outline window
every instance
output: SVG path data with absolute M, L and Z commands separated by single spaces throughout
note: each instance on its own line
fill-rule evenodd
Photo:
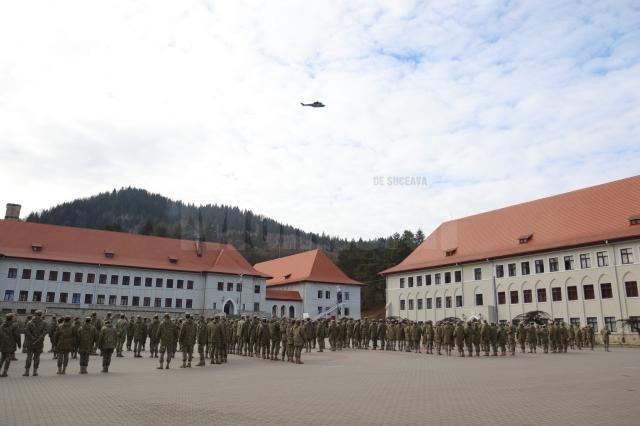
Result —
M 326 291 L 325 293 L 325 297 L 326 299 L 330 299 L 331 298 L 331 294 L 330 291 Z
M 552 293 L 552 301 L 556 302 L 561 301 L 562 301 L 562 296 L 561 287 L 554 287 L 551 289 Z
M 254 294 L 259 294 L 261 293 L 261 289 L 260 285 L 254 285 Z
M 110 284 L 113 285 L 117 285 L 119 282 L 119 276 L 117 275 L 111 275 L 110 280 Z
M 413 277 L 408 277 L 408 286 L 409 288 L 413 287 L 414 282 Z
M 573 317 L 569 319 L 570 324 L 573 326 L 581 327 L 580 326 L 580 318 L 574 317 Z
M 17 268 L 9 268 L 8 273 L 8 278 L 13 278 L 11 279 L 17 278 Z
M 345 300 L 348 300 L 346 301 L 350 300 L 350 296 L 349 292 L 344 292 L 344 296 Z
M 63 272 L 62 275 L 62 282 L 69 282 L 71 278 L 71 273 L 69 272 Z
M 165 305 L 164 303 L 165 308 L 171 308 L 172 306 L 172 299 L 170 298 L 165 298 Z
M 150 307 L 151 305 L 151 301 L 150 297 L 144 297 L 143 300 L 143 306 L 146 307 Z
M 627 297 L 638 297 L 638 289 L 637 282 L 635 281 L 627 281 L 629 282 L 625 282 L 625 293 Z
M 627 248 L 620 250 L 621 256 L 621 263 L 624 264 L 629 264 L 633 263 L 633 254 L 631 249 Z
M 95 273 L 88 273 L 87 276 L 87 283 L 91 284 L 95 283 Z
M 184 280 L 180 280 L 177 280 L 176 287 L 178 289 L 183 289 L 184 285 Z M 224 283 L 222 282 L 218 282 L 218 289 L 219 291 L 223 291 L 224 289 Z
M 253 307 L 253 311 L 255 312 L 259 312 L 260 310 L 260 306 L 259 302 L 254 302 Z
M 432 298 L 427 298 L 426 301 L 426 309 L 432 309 Z
M 404 310 L 406 309 L 405 306 L 405 300 L 400 300 L 400 310 Z
M 5 290 L 4 299 L 4 301 L 13 301 L 14 297 L 14 291 L 12 290 Z
M 518 292 L 519 291 L 510 291 L 510 300 L 511 304 L 515 304 L 519 303 Z
M 154 298 L 154 307 L 159 308 L 162 306 L 162 302 L 161 298 Z
M 512 264 L 508 264 L 508 275 L 511 277 L 516 276 L 516 264 L 514 263 L 510 263 Z
M 481 280 L 482 278 L 482 269 L 480 268 L 475 268 L 474 271 L 474 279 L 477 280 Z
M 44 280 L 45 276 L 45 271 L 43 270 L 37 270 L 36 273 L 35 279 L 38 280 Z
M 19 301 L 24 302 L 28 301 L 28 291 L 20 291 L 19 294 Z
M 108 304 L 111 305 L 116 305 L 117 301 L 117 296 L 115 295 L 110 295 L 109 298 Z
M 598 268 L 599 267 L 605 267 L 609 266 L 608 255 L 607 251 L 596 252 Z
M 182 300 L 181 298 L 177 298 L 175 301 L 175 307 L 178 308 L 182 308 Z
M 344 310 L 344 314 L 345 316 L 349 316 L 350 314 L 350 309 L 347 307 L 345 307 Z
M 166 284 L 166 288 L 170 288 L 172 289 L 174 285 L 174 280 L 172 279 L 167 279 Z
M 408 310 L 414 310 L 414 301 L 413 299 L 409 299 L 408 302 Z
M 227 291 L 233 291 L 233 283 L 229 282 L 227 284 Z
M 155 283 L 155 287 L 158 288 L 162 288 L 163 286 L 163 279 L 161 278 L 156 278 Z
M 59 294 L 59 303 L 67 303 L 68 297 L 68 293 L 64 292 Z
M 89 305 L 93 304 L 92 303 L 92 294 L 85 294 L 84 300 L 84 304 Z
M 426 286 L 430 286 L 432 283 L 432 278 L 430 274 L 426 275 L 425 276 L 425 284 Z
M 42 298 L 42 292 L 40 291 L 34 291 L 32 295 L 32 301 L 35 302 L 41 302 Z
M 587 326 L 588 326 L 592 328 L 593 330 L 597 332 L 598 330 L 597 318 L 595 317 L 588 317 L 586 318 Z
M 607 329 L 611 332 L 616 332 L 617 329 L 615 317 L 604 317 L 604 322 Z
M 502 305 L 506 304 L 506 293 L 504 292 L 498 292 L 498 304 Z
M 434 276 L 435 285 L 437 285 L 441 284 L 441 275 L 440 273 L 436 273 Z
M 47 292 L 46 297 L 46 302 L 49 303 L 54 303 L 55 299 L 55 293 L 53 292 Z
M 129 305 L 128 304 L 128 296 L 121 296 L 120 301 L 120 305 L 125 306 Z
M 524 303 L 532 303 L 532 290 L 530 289 L 525 289 L 527 290 L 523 290 L 523 299 Z
M 322 290 L 318 290 L 317 293 L 317 297 L 318 299 L 322 299 L 323 293 L 323 291 Z
M 417 308 L 418 310 L 422 310 L 423 308 L 423 299 L 419 298 L 421 299 L 417 299 Z
M 483 294 L 481 293 L 479 293 L 475 295 L 475 302 L 476 306 L 483 306 Z
M 558 258 L 556 257 L 551 257 L 553 258 L 549 258 L 549 271 L 552 272 L 557 272 L 559 269 Z
M 542 303 L 547 301 L 546 289 L 542 288 L 538 289 L 537 290 L 537 299 L 538 303 Z
M 456 295 L 456 301 L 455 299 L 456 305 L 456 307 L 462 307 L 463 305 L 463 299 L 462 295 Z
M 58 279 L 58 271 L 50 271 L 49 274 L 49 281 L 57 281 Z
M 567 298 L 569 301 L 573 301 L 578 300 L 578 295 L 577 286 L 568 286 L 567 289 Z
M 404 288 L 405 286 L 405 278 L 400 278 L 399 284 L 400 288 Z
M 138 296 L 133 296 L 132 299 L 132 306 L 139 306 L 140 301 L 140 297 Z
M 544 263 L 542 259 L 540 259 L 534 261 L 535 269 L 535 273 L 538 274 L 544 273 Z
M 317 308 L 317 313 L 320 314 L 322 313 L 322 308 L 323 307 L 319 306 Z
M 461 271 L 454 271 L 454 282 L 461 282 L 462 280 L 462 275 Z
M 236 283 L 236 290 L 237 292 L 241 292 L 242 290 L 242 283 Z
M 594 286 L 590 284 L 583 286 L 584 298 L 586 300 L 591 300 L 595 298 Z
M 145 277 L 145 287 L 152 287 L 153 283 L 153 279 L 149 277 Z
M 194 281 L 190 280 L 188 280 L 187 283 L 187 289 L 189 290 L 193 290 L 194 285 Z
M 501 278 L 504 277 L 504 266 L 502 265 L 496 265 L 496 276 L 497 278 Z
M 217 290 L 220 291 L 224 291 L 224 283 L 222 282 L 218 282 L 217 285 Z M 183 280 L 178 280 L 178 288 L 183 288 L 181 287 L 180 286 L 180 282 Z
M 107 275 L 105 274 L 100 274 L 99 277 L 99 284 L 106 284 L 107 280 Z
M 530 264 L 527 260 L 527 262 L 521 262 L 521 274 L 524 275 L 529 275 L 530 273 Z
M 564 256 L 564 269 L 568 271 L 574 269 L 574 260 L 572 255 L 568 255 L 570 256 Z
M 445 308 L 451 308 L 452 306 L 452 300 L 451 296 L 446 296 L 445 299 Z
M 612 287 L 611 283 L 602 283 L 600 284 L 601 290 L 601 298 L 604 299 L 609 299 L 613 297 L 612 291 Z
M 23 269 L 22 274 L 22 279 L 31 279 L 31 269 Z
M 590 254 L 580 254 L 580 261 L 581 269 L 584 269 L 591 268 L 591 263 Z
M 83 281 L 83 273 L 78 273 L 78 272 L 74 274 L 74 282 L 77 283 L 82 283 Z
M 72 296 L 72 304 L 80 304 L 81 296 L 81 294 L 79 293 L 73 293 Z
M 445 272 L 444 274 L 444 278 L 445 284 L 451 283 L 451 272 Z
M 441 297 L 436 297 L 435 299 L 436 309 L 438 309 L 442 308 L 442 302 Z
M 417 287 L 421 287 L 422 285 L 422 276 L 416 276 L 416 285 Z
M 186 299 L 186 308 L 188 309 L 192 309 L 192 299 Z

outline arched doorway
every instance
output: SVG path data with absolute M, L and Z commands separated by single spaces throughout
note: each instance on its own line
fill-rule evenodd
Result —
M 227 315 L 231 315 L 235 314 L 235 307 L 232 301 L 230 300 L 229 300 L 225 303 L 224 308 L 224 313 Z
M 294 318 L 295 314 L 295 311 L 294 306 L 290 306 L 289 309 L 289 318 Z
M 282 305 L 280 311 L 281 313 L 280 315 L 283 319 L 285 316 L 285 309 L 286 309 L 284 305 Z
M 274 305 L 272 308 L 272 317 L 277 317 L 277 305 Z

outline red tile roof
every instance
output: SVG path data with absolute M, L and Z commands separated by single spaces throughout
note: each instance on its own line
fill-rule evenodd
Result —
M 283 285 L 307 281 L 334 284 L 357 285 L 363 285 L 363 284 L 348 277 L 322 250 L 317 249 L 264 262 L 254 265 L 255 269 L 274 278 L 267 280 L 267 286 L 272 286 Z
M 251 265 L 232 245 L 207 242 L 202 243 L 202 256 L 197 255 L 195 241 L 146 236 L 116 232 L 6 220 L 0 220 L 0 255 L 17 258 L 63 262 L 107 265 L 151 269 L 170 270 L 188 272 L 206 272 L 264 277 L 271 277 L 255 270 Z M 35 251 L 32 244 L 41 244 L 41 250 Z
M 640 236 L 640 225 L 630 225 L 630 218 L 640 213 L 640 176 L 628 178 L 475 215 L 443 223 L 418 247 L 398 265 L 385 270 L 381 274 L 388 274 L 482 260 L 584 245 L 602 242 L 626 239 Z M 528 242 L 520 243 L 519 239 L 530 235 Z M 446 257 L 446 251 L 453 249 L 454 253 Z
M 267 288 L 266 293 L 266 300 L 274 300 L 295 301 L 303 301 L 298 291 L 280 290 L 271 288 Z

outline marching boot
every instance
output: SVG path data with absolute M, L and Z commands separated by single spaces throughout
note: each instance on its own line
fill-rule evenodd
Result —
M 168 361 L 167 360 L 165 369 L 167 369 L 168 371 L 169 367 L 170 361 Z
M 186 368 L 186 361 L 183 361 L 182 366 L 181 364 L 180 368 Z
M 38 375 L 37 369 L 34 368 L 32 376 L 35 377 L 39 376 Z
M 58 370 L 57 373 L 58 375 L 62 374 L 62 366 L 58 366 Z
M 164 357 L 161 357 L 159 361 L 159 367 L 158 365 L 157 369 L 163 369 L 163 367 Z
M 6 366 L 3 370 L 2 374 L 0 374 L 0 377 L 7 377 L 8 375 L 7 373 L 8 369 Z
M 29 376 L 29 369 L 27 368 L 22 376 L 27 377 Z
M 60 374 L 65 375 L 66 373 L 66 367 L 65 365 L 62 369 L 62 373 Z
M 191 364 L 193 363 L 190 361 L 188 361 L 187 366 L 187 368 L 191 368 L 193 366 Z

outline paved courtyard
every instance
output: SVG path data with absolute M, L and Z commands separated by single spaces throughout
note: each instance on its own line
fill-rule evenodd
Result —
M 57 376 L 54 362 L 47 353 L 38 377 L 21 378 L 25 354 L 18 354 L 20 361 L 12 364 L 9 377 L 0 380 L 0 425 L 100 425 L 104 424 L 151 425 L 177 424 L 190 425 L 396 425 L 485 425 L 640 425 L 640 349 L 614 348 L 611 353 L 586 351 L 557 355 L 519 355 L 515 357 L 451 358 L 394 352 L 350 351 L 303 354 L 303 366 L 231 355 L 227 365 L 179 369 L 179 362 L 172 362 L 172 370 L 156 370 L 157 361 L 147 358 L 114 358 L 110 375 L 100 374 L 100 357 L 91 357 L 88 375 L 78 375 L 78 361 L 72 361 L 66 376 Z

